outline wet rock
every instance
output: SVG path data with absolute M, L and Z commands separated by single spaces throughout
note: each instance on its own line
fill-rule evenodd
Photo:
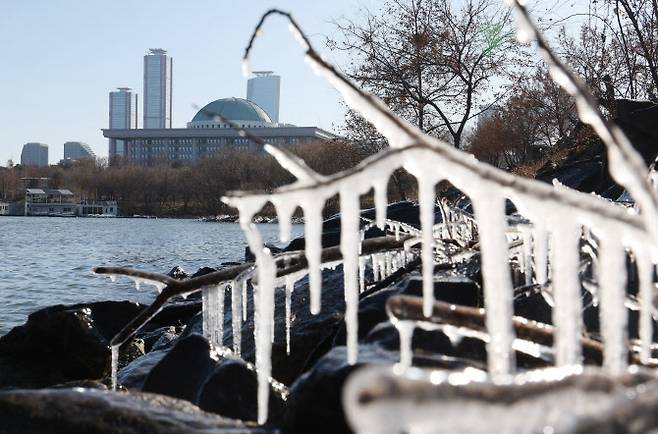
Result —
M 38 322 L 47 320 L 54 313 L 60 311 L 73 311 L 83 309 L 88 309 L 94 328 L 108 341 L 136 316 L 145 306 L 138 303 L 127 301 L 102 301 L 100 302 L 88 303 L 69 305 L 58 305 L 50 306 L 34 312 L 28 317 L 28 321 Z
M 150 433 L 154 434 L 203 433 L 215 432 L 228 433 L 263 433 L 268 431 L 258 427 L 204 412 L 187 402 L 160 395 L 140 393 L 119 393 L 90 389 L 76 389 L 15 390 L 0 392 L 0 434 L 30 433 L 55 434 L 83 433 L 90 434 L 135 434 Z
M 209 267 L 203 267 L 199 268 L 192 276 L 189 277 L 193 278 L 198 277 L 217 271 L 217 269 Z
M 248 246 L 246 247 L 245 248 L 245 262 L 254 262 L 255 260 L 255 256 L 252 251 L 251 251 L 249 246 Z M 265 243 L 264 246 L 270 250 L 272 254 L 276 254 L 280 253 L 284 250 L 274 245 Z
M 318 315 L 311 315 L 309 308 L 309 300 L 308 277 L 301 279 L 295 286 L 291 301 L 292 316 L 294 320 L 291 325 L 291 353 L 286 355 L 285 322 L 285 292 L 283 288 L 277 288 L 275 296 L 275 336 L 272 348 L 272 376 L 277 380 L 289 386 L 309 365 L 309 360 L 319 347 L 328 342 L 327 346 L 322 348 L 318 357 L 330 350 L 333 337 L 342 323 L 345 306 L 342 267 L 338 266 L 335 270 L 323 270 L 322 309 Z M 253 335 L 253 292 L 249 285 L 247 301 L 248 311 L 247 321 L 243 321 L 241 336 L 242 358 L 250 363 L 255 363 L 255 351 Z M 232 348 L 232 318 L 230 306 L 230 290 L 225 293 L 224 322 L 224 345 Z M 194 334 L 202 334 L 202 316 L 198 313 L 187 325 L 180 338 Z
M 166 350 L 154 350 L 134 360 L 126 366 L 118 371 L 117 376 L 117 383 L 129 389 L 139 389 L 141 390 L 147 377 L 153 368 L 166 356 L 167 352 Z
M 347 360 L 346 348 L 341 346 L 334 348 L 317 362 L 312 369 L 300 377 L 291 387 L 288 402 L 288 411 L 286 415 L 285 428 L 287 432 L 336 433 L 351 432 L 346 423 L 342 403 L 342 389 L 346 379 L 353 371 L 365 365 L 390 365 L 399 362 L 399 353 L 395 351 L 390 351 L 373 344 L 360 344 L 358 364 L 348 365 Z M 460 361 L 445 357 L 437 357 L 433 366 L 436 367 L 450 369 L 462 368 L 466 366 Z
M 298 379 L 290 389 L 285 426 L 287 432 L 298 432 L 329 433 L 334 434 L 351 432 L 347 425 L 342 405 L 342 387 L 350 373 L 365 363 L 373 364 L 387 364 L 396 363 L 398 359 L 394 353 L 383 350 L 373 345 L 359 345 L 359 363 L 355 365 L 347 364 L 346 347 L 336 347 L 318 361 L 313 368 Z
M 364 297 L 362 293 L 359 303 L 359 339 L 363 338 L 376 326 L 381 323 L 388 323 L 389 319 L 385 308 L 386 302 L 391 296 L 401 294 L 422 296 L 422 279 L 419 273 L 413 272 L 405 276 L 398 282 Z M 481 306 L 482 302 L 481 298 L 482 292 L 479 285 L 466 277 L 456 276 L 435 276 L 434 289 L 435 299 L 449 303 L 475 307 Z M 346 345 L 346 332 L 345 325 L 341 324 L 340 329 L 335 338 L 334 345 Z
M 16 327 L 0 339 L 0 386 L 35 387 L 43 387 L 54 384 L 77 380 L 102 378 L 108 371 L 110 362 L 110 352 L 106 338 L 102 335 L 93 319 L 91 309 L 87 308 L 67 309 L 59 307 L 44 309 L 29 316 L 26 324 Z
M 175 279 L 184 279 L 190 276 L 184 271 L 184 269 L 178 266 L 174 266 L 166 275 Z
M 258 387 L 256 373 L 253 367 L 241 360 L 235 359 L 228 359 L 218 365 L 203 387 L 198 404 L 201 409 L 235 419 L 246 421 L 257 421 L 257 391 Z M 287 392 L 281 385 L 271 383 L 268 408 L 268 425 L 277 426 L 281 424 L 285 408 L 285 400 Z
M 123 367 L 127 365 L 136 359 L 144 355 L 145 351 L 144 340 L 137 338 L 133 338 L 121 346 L 119 352 L 118 366 Z
M 144 351 L 149 352 L 157 346 L 162 347 L 176 338 L 179 334 L 177 328 L 173 326 L 166 326 L 144 333 L 138 332 L 136 336 L 143 340 L 144 344 Z
M 202 305 L 201 300 L 184 300 L 180 300 L 175 302 L 169 302 L 143 329 L 143 331 L 153 330 L 157 328 L 168 326 L 182 326 L 188 322 L 194 316 L 201 311 Z
M 218 363 L 219 359 L 208 341 L 200 335 L 192 334 L 182 339 L 179 339 L 174 346 L 150 371 L 144 382 L 142 390 L 146 392 L 152 392 L 166 395 L 196 403 L 203 385 Z

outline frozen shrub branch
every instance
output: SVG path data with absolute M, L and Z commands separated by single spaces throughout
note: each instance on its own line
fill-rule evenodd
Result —
M 178 280 L 163 274 L 142 271 L 124 267 L 94 267 L 93 272 L 100 275 L 121 276 L 142 279 L 146 281 L 159 282 L 166 285 L 153 302 L 119 332 L 109 344 L 113 346 L 121 345 L 127 341 L 142 327 L 162 309 L 167 302 L 173 297 L 192 293 L 201 290 L 205 287 L 211 287 L 230 282 L 247 272 L 254 273 L 257 264 L 248 262 L 240 265 L 233 266 L 214 272 L 193 278 Z M 308 267 L 308 263 L 302 252 L 285 253 L 275 258 L 277 270 L 277 277 L 283 277 L 303 270 Z M 402 249 L 408 237 L 404 237 L 397 240 L 389 236 L 367 239 L 362 242 L 362 255 L 368 255 L 376 253 Z M 340 261 L 342 257 L 339 247 L 330 247 L 322 250 L 322 263 L 328 263 Z

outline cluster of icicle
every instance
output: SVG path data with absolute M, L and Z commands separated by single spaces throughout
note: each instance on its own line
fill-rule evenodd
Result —
M 626 368 L 627 314 L 625 307 L 626 251 L 632 251 L 637 259 L 640 276 L 640 293 L 642 357 L 649 358 L 651 339 L 651 313 L 654 264 L 656 260 L 656 195 L 646 180 L 646 170 L 621 131 L 604 120 L 578 80 L 556 60 L 543 43 L 540 48 L 556 81 L 576 97 L 581 118 L 593 127 L 607 145 L 613 178 L 628 189 L 639 205 L 642 214 L 631 213 L 598 197 L 577 192 L 561 186 L 552 186 L 519 177 L 478 162 L 474 157 L 422 132 L 391 112 L 382 101 L 360 89 L 338 72 L 317 53 L 289 14 L 272 9 L 262 19 L 272 14 L 284 15 L 291 21 L 290 28 L 306 52 L 306 60 L 319 75 L 327 79 L 341 94 L 347 104 L 375 126 L 388 140 L 390 147 L 350 170 L 326 177 L 312 171 L 302 162 L 272 145 L 265 148 L 299 180 L 268 194 L 235 194 L 223 200 L 239 210 L 241 224 L 256 259 L 256 363 L 259 375 L 259 422 L 266 421 L 276 269 L 271 253 L 264 245 L 256 227 L 250 223 L 256 214 L 268 201 L 275 206 L 282 231 L 282 240 L 286 238 L 292 212 L 298 207 L 304 211 L 311 313 L 320 312 L 322 211 L 326 200 L 336 195 L 340 197 L 341 219 L 341 249 L 343 260 L 349 364 L 357 361 L 357 315 L 360 280 L 360 197 L 373 189 L 379 226 L 385 225 L 387 181 L 394 170 L 402 168 L 417 178 L 421 228 L 417 235 L 421 244 L 424 314 L 429 317 L 433 304 L 433 273 L 437 240 L 454 228 L 446 224 L 436 237 L 434 230 L 435 189 L 438 182 L 447 180 L 471 198 L 477 224 L 482 261 L 487 332 L 488 369 L 491 380 L 507 379 L 515 371 L 512 297 L 513 291 L 510 275 L 505 200 L 512 200 L 520 212 L 533 223 L 523 231 L 525 274 L 542 285 L 548 282 L 549 263 L 554 302 L 555 348 L 557 367 L 580 366 L 582 358 L 580 343 L 582 321 L 579 273 L 579 244 L 583 228 L 594 233 L 599 241 L 599 294 L 605 369 L 612 373 L 622 372 Z M 519 39 L 543 41 L 519 0 L 511 0 L 520 24 Z M 376 273 L 387 273 L 386 256 L 381 267 L 381 256 L 374 261 Z M 463 223 L 454 230 L 466 231 Z

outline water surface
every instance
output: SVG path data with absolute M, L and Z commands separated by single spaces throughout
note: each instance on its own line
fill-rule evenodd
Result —
M 105 300 L 130 300 L 145 303 L 152 301 L 154 296 L 152 286 L 144 284 L 138 292 L 130 280 L 123 278 L 112 284 L 108 278 L 95 276 L 90 271 L 93 266 L 103 265 L 124 266 L 165 273 L 177 265 L 191 273 L 204 266 L 216 267 L 223 262 L 243 260 L 246 244 L 243 234 L 238 225 L 227 223 L 206 223 L 194 220 L 172 219 L 113 219 L 34 217 L 0 217 L 0 336 L 12 327 L 24 323 L 27 315 L 40 308 L 55 304 L 67 304 Z M 278 225 L 258 225 L 266 242 L 277 242 Z M 293 225 L 293 237 L 302 233 L 302 226 Z

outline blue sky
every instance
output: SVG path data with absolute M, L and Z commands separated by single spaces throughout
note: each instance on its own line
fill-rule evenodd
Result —
M 241 75 L 241 56 L 254 26 L 264 10 L 274 6 L 291 11 L 329 60 L 338 60 L 323 47 L 325 37 L 335 33 L 331 19 L 357 15 L 360 7 L 375 9 L 382 2 L 374 0 L 289 1 L 131 0 L 95 1 L 67 0 L 0 0 L 0 166 L 10 158 L 18 163 L 23 143 L 34 141 L 48 143 L 50 163 L 56 163 L 63 155 L 63 142 L 79 140 L 88 143 L 99 156 L 107 156 L 107 143 L 100 130 L 108 124 L 108 92 L 118 87 L 132 87 L 141 97 L 143 56 L 149 48 L 165 48 L 174 59 L 173 127 L 184 127 L 196 112 L 194 106 L 202 106 L 215 99 L 232 96 L 245 97 L 247 80 Z M 252 70 L 271 69 L 282 76 L 281 121 L 302 125 L 315 125 L 331 130 L 342 121 L 343 110 L 338 94 L 309 70 L 283 19 L 277 18 L 268 22 L 253 54 Z
M 174 59 L 173 123 L 175 127 L 183 127 L 195 114 L 194 105 L 201 106 L 217 98 L 232 96 L 245 97 L 247 80 L 241 75 L 241 57 L 251 31 L 263 12 L 276 4 L 266 1 L 146 0 L 81 1 L 67 0 L 1 0 L 0 8 L 0 166 L 10 158 L 19 162 L 22 145 L 30 140 L 49 144 L 50 162 L 54 163 L 63 157 L 63 142 L 71 140 L 87 141 L 98 155 L 107 156 L 107 143 L 99 130 L 108 124 L 108 92 L 117 87 L 132 87 L 142 96 L 142 58 L 149 47 L 165 48 Z M 276 18 L 267 24 L 253 54 L 252 68 L 273 70 L 282 76 L 281 120 L 299 125 L 316 125 L 329 129 L 341 121 L 343 112 L 337 93 L 313 74 L 304 62 L 302 54 L 282 19 Z M 358 6 L 354 1 L 334 0 L 330 2 L 277 1 L 276 6 L 291 11 L 319 46 L 334 30 L 328 20 L 357 12 Z

